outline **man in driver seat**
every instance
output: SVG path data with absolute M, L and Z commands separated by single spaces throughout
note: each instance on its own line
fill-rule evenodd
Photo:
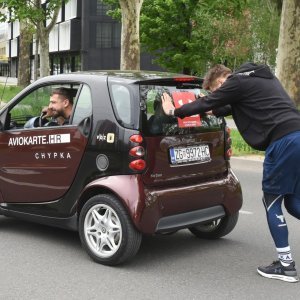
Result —
M 73 97 L 71 92 L 70 89 L 61 87 L 62 88 L 57 88 L 53 90 L 50 96 L 50 101 L 49 106 L 43 109 L 44 114 L 42 118 L 44 119 L 51 118 L 53 122 L 54 121 L 58 123 L 58 125 L 65 125 L 69 124 L 69 120 L 72 112 L 73 104 Z

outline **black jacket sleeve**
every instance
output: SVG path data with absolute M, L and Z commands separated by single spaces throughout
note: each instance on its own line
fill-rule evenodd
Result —
M 231 115 L 232 113 L 231 105 L 227 105 L 225 106 L 216 108 L 212 110 L 214 116 L 215 115 L 217 117 L 223 117 Z
M 230 76 L 223 84 L 219 89 L 208 95 L 200 98 L 190 103 L 184 105 L 179 108 L 175 109 L 174 114 L 177 117 L 182 118 L 196 114 L 204 113 L 205 112 L 216 109 L 216 108 L 223 107 L 229 104 L 233 104 L 234 102 L 238 101 L 240 94 L 240 84 L 238 76 Z

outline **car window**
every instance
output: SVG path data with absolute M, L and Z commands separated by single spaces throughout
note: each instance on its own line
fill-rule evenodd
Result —
M 131 123 L 131 98 L 129 89 L 125 86 L 120 84 L 115 83 L 117 84 L 111 84 L 110 88 L 111 88 L 112 99 L 114 103 L 114 107 L 116 111 L 116 114 L 118 118 L 122 123 L 129 124 Z
M 34 117 L 41 115 L 42 108 L 48 106 L 51 89 L 51 86 L 45 86 L 37 89 L 32 92 L 23 98 L 20 102 L 10 109 L 8 116 L 9 120 L 6 121 L 6 129 L 23 129 L 25 124 Z
M 87 85 L 83 85 L 83 86 L 80 92 L 73 115 L 73 118 L 72 123 L 74 124 L 78 124 L 87 117 L 91 116 L 92 114 L 92 98 L 90 89 Z
M 25 96 L 13 106 L 9 110 L 5 122 L 5 130 L 21 129 L 25 129 L 35 127 L 39 127 L 37 118 L 41 115 L 43 108 L 48 107 L 50 98 L 51 91 L 56 88 L 61 87 L 70 88 L 75 99 L 79 84 L 53 84 L 50 85 L 39 87 L 31 92 Z M 44 123 L 46 124 L 46 119 Z
M 189 102 L 195 101 L 200 93 L 206 92 L 197 88 L 183 89 L 177 89 L 176 86 L 141 86 L 140 88 L 141 101 L 145 104 L 143 127 L 144 131 L 151 135 L 164 135 L 183 134 L 216 130 L 220 130 L 222 119 L 214 116 L 205 114 L 192 116 L 182 120 L 172 116 L 166 116 L 163 111 L 161 97 L 164 92 L 168 93 L 173 99 L 174 103 L 176 102 L 177 107 Z

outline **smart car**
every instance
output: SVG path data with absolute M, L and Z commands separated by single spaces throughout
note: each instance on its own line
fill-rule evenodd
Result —
M 78 231 L 83 247 L 94 261 L 107 265 L 117 265 L 133 258 L 139 249 L 143 235 L 165 234 L 187 229 L 197 237 L 212 239 L 223 237 L 234 229 L 242 203 L 242 191 L 238 180 L 230 167 L 231 143 L 229 132 L 224 119 L 207 114 L 193 116 L 183 119 L 167 116 L 162 112 L 161 95 L 167 92 L 172 98 L 176 107 L 197 100 L 202 91 L 202 78 L 158 72 L 104 71 L 91 71 L 49 76 L 38 80 L 28 86 L 2 108 L 0 112 L 0 214 L 7 216 L 63 228 Z M 59 125 L 54 122 L 41 122 L 40 115 L 43 108 L 48 105 L 51 91 L 59 86 L 70 89 L 74 98 L 73 112 L 68 125 Z

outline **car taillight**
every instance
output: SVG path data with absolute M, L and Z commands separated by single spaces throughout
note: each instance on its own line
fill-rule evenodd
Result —
M 198 78 L 194 77 L 176 77 L 175 76 L 174 81 L 179 82 L 189 82 L 194 81 Z
M 141 135 L 137 134 L 133 135 L 129 138 L 132 143 L 134 144 L 132 148 L 129 151 L 129 155 L 132 157 L 137 158 L 129 163 L 129 168 L 133 169 L 131 170 L 141 171 L 145 169 L 146 167 L 146 161 L 143 159 L 145 155 L 145 150 L 143 146 L 141 145 L 139 145 L 143 142 L 143 138 Z
M 230 128 L 226 126 L 225 131 L 225 159 L 228 160 L 229 160 L 233 153 L 231 146 L 232 142 L 232 140 L 230 136 L 231 129 Z
M 135 146 L 137 147 L 132 148 L 129 153 L 130 153 L 131 156 L 136 157 L 142 157 L 146 154 L 145 153 L 144 147 L 140 146 Z
M 138 160 L 135 160 L 131 162 L 130 161 L 129 167 L 133 170 L 141 171 L 145 169 L 146 165 L 146 164 L 145 160 L 141 159 L 136 159 Z
M 141 143 L 143 142 L 143 137 L 141 135 L 135 134 L 137 135 L 133 135 L 130 137 L 130 141 L 136 143 L 140 144 Z

